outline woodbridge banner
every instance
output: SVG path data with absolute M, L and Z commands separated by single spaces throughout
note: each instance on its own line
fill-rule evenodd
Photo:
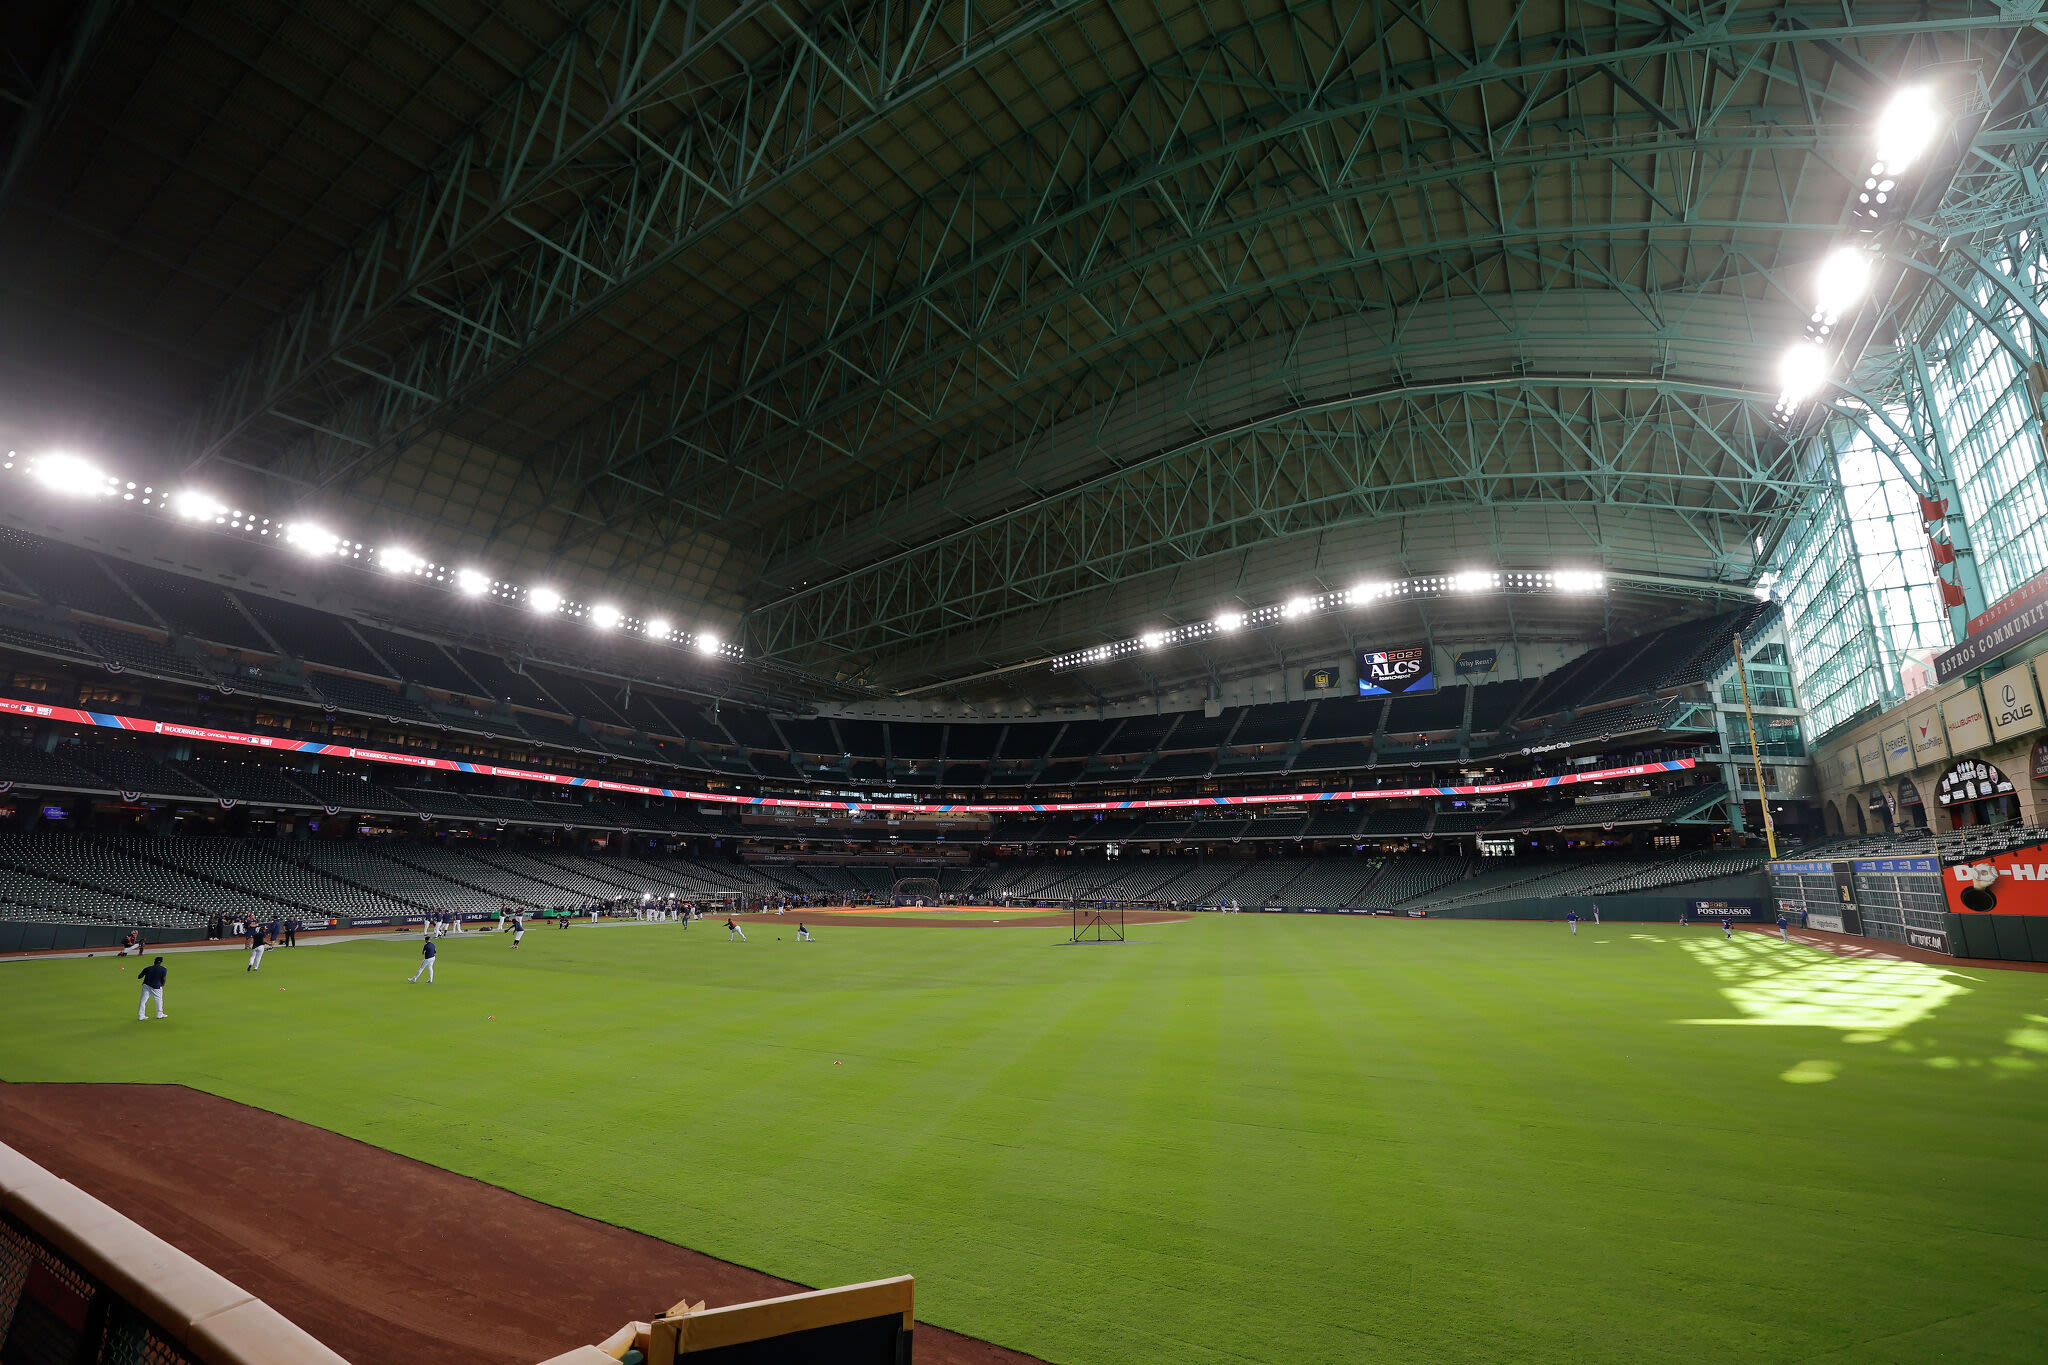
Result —
M 342 744 L 246 734 L 0 697 L 0 714 L 143 733 L 154 733 L 294 753 L 527 780 L 564 788 L 582 788 L 711 803 L 720 808 L 757 807 L 859 812 L 886 811 L 932 813 L 1034 813 L 1282 805 L 1292 803 L 1480 795 L 1534 790 L 1691 770 L 1696 760 L 1684 758 L 1508 782 L 1486 784 L 1086 802 L 996 803 L 922 803 L 895 801 L 825 800 L 706 792 L 636 784 L 377 750 Z
M 1333 690 L 1338 687 L 1340 680 L 1340 672 L 1336 666 L 1325 665 L 1305 670 L 1302 679 L 1303 692 L 1317 692 Z

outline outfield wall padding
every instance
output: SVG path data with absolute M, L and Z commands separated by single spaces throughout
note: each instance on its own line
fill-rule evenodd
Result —
M 2025 962 L 2048 962 L 2048 916 L 1949 913 L 1946 917 L 1947 937 L 1950 952 L 1956 957 Z
M 0 953 L 115 947 L 130 931 L 130 927 L 0 920 Z
M 1680 890 L 1611 895 L 1504 898 L 1500 900 L 1440 909 L 1425 900 L 1421 902 L 1431 918 L 1534 920 L 1562 920 L 1573 910 L 1584 920 L 1590 920 L 1596 902 L 1603 921 L 1660 922 L 1675 923 L 1682 913 L 1689 919 L 1697 917 L 1691 904 L 1700 899 L 1751 903 L 1751 913 L 1734 917 L 1741 923 L 1772 923 L 1775 917 L 1767 878 L 1761 872 L 1683 884 Z M 1446 890 L 1455 894 L 1456 883 Z

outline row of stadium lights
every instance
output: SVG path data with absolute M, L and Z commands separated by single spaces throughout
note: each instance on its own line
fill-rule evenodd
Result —
M 0 472 L 14 472 L 20 467 L 43 488 L 66 497 L 105 497 L 168 512 L 183 520 L 277 542 L 312 558 L 343 560 L 393 575 L 435 584 L 471 598 L 523 604 L 539 615 L 584 619 L 595 629 L 639 634 L 649 639 L 694 648 L 701 654 L 738 659 L 743 649 L 709 631 L 680 629 L 664 616 L 631 616 L 612 603 L 577 603 L 548 585 L 519 586 L 472 567 L 457 567 L 435 562 L 403 546 L 375 546 L 341 537 L 313 521 L 278 522 L 230 507 L 202 490 L 161 491 L 107 474 L 83 458 L 64 452 L 49 452 L 25 459 L 8 450 Z
M 1876 122 L 1873 157 L 1851 210 L 1851 218 L 1865 239 L 1837 248 L 1824 258 L 1815 278 L 1814 301 L 1803 338 L 1790 345 L 1778 365 L 1779 396 L 1773 416 L 1785 423 L 1828 384 L 1836 358 L 1831 351 L 1839 323 L 1865 298 L 1874 272 L 1877 250 L 1868 234 L 1903 210 L 1910 200 L 1903 183 L 1936 139 L 1944 120 L 1932 87 L 1916 84 L 1896 92 Z
M 1588 570 L 1527 571 L 1468 570 L 1454 573 L 1362 583 L 1351 588 L 1297 596 L 1283 603 L 1242 610 L 1227 608 L 1211 618 L 1057 656 L 1049 666 L 1056 671 L 1207 640 L 1243 631 L 1268 628 L 1287 622 L 1381 601 L 1457 594 L 1551 592 L 1566 594 L 1595 594 L 1606 589 L 1605 573 Z

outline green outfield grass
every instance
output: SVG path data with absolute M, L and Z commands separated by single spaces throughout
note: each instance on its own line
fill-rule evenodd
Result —
M 984 932 L 836 925 L 798 946 L 792 924 L 753 923 L 745 946 L 710 925 L 532 931 L 519 951 L 488 935 L 449 943 L 435 987 L 405 983 L 418 951 L 413 938 L 276 952 L 258 977 L 232 952 L 172 957 L 168 1022 L 136 1024 L 133 958 L 0 964 L 0 1074 L 11 1080 L 181 1081 L 801 1282 L 827 1284 L 913 1271 L 925 1319 L 1062 1362 L 2007 1361 L 2041 1359 L 2048 1332 L 2048 975 L 1857 962 L 1708 928 L 1431 922 L 1241 916 L 1134 927 L 1128 945 L 1058 946 L 1065 927 Z

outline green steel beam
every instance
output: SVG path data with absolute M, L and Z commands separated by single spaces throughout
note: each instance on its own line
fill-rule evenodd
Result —
M 72 22 L 68 38 L 48 63 L 33 92 L 22 96 L 23 103 L 0 164 L 0 206 L 4 203 L 47 132 L 59 120 L 105 38 L 128 7 L 131 0 L 85 0 Z
M 1212 229 L 1226 172 L 1264 169 L 1275 150 L 1347 121 L 1362 125 L 1292 168 L 1321 196 L 1304 195 L 1297 217 L 1340 206 L 1376 183 L 1384 188 L 1446 175 L 1492 179 L 1515 169 L 1516 143 L 1539 129 L 1529 113 L 1562 93 L 1544 88 L 1549 78 L 1627 80 L 1617 64 L 1649 65 L 1674 55 L 1712 54 L 1715 71 L 1763 72 L 1805 100 L 1809 118 L 1841 97 L 1816 90 L 1795 67 L 1758 61 L 1759 53 L 1785 45 L 1890 42 L 1931 32 L 1894 10 L 1846 30 L 1816 10 L 1801 16 L 1805 29 L 1776 30 L 1752 12 L 1756 31 L 1731 31 L 1725 14 L 1706 15 L 1680 38 L 1668 39 L 1669 16 L 1627 52 L 1572 52 L 1550 60 L 1505 65 L 1496 50 L 1479 62 L 1452 48 L 1435 54 L 1436 80 L 1391 92 L 1377 82 L 1348 103 L 1338 81 L 1295 92 L 1301 104 L 1278 102 L 1202 147 L 1187 135 L 1164 155 L 1147 143 L 1109 172 L 1099 169 L 1099 147 L 1088 142 L 1083 195 L 1039 194 L 1031 217 L 972 238 L 974 245 L 954 261 L 917 264 L 911 288 L 893 293 L 863 287 L 873 256 L 861 250 L 792 288 L 790 305 L 761 310 L 744 334 L 708 348 L 741 382 L 716 392 L 703 365 L 680 366 L 608 409 L 541 457 L 569 502 L 583 501 L 605 480 L 620 485 L 588 525 L 599 528 L 644 511 L 650 498 L 668 501 L 684 514 L 716 515 L 702 490 L 729 479 L 780 489 L 816 484 L 811 469 L 794 466 L 774 446 L 780 434 L 811 444 L 811 466 L 875 461 L 857 418 L 863 401 L 917 415 L 916 398 L 974 381 L 964 364 L 940 373 L 911 393 L 902 382 L 904 348 L 952 342 L 952 358 L 1016 375 L 1026 372 L 1032 356 L 996 351 L 989 327 L 973 327 L 1008 301 L 1005 281 L 1020 293 L 1033 266 L 1061 280 L 1104 264 L 1108 217 L 1127 203 L 1161 204 L 1153 223 L 1201 241 L 1156 248 L 1179 259 L 1248 228 L 1234 219 Z M 1526 83 L 1500 128 L 1461 126 L 1436 112 L 1446 96 L 1486 79 Z M 1400 112 L 1407 150 L 1430 153 L 1364 185 L 1337 183 L 1343 175 L 1364 169 L 1365 133 L 1389 111 Z M 1700 103 L 1689 136 L 1673 139 L 1672 155 L 1714 149 L 1713 123 L 1728 116 L 1762 122 L 1759 110 L 1726 104 Z M 1067 300 L 1082 299 L 1067 325 L 1111 315 L 1081 286 L 1066 289 Z M 976 210 L 966 194 L 931 206 L 933 221 L 952 223 Z M 1443 171 L 1445 147 L 1477 148 L 1483 164 Z M 1059 336 L 1066 328 L 1035 312 L 990 324 L 1043 322 L 1035 337 Z M 1185 120 L 1164 106 L 1156 118 L 1129 122 L 1181 130 Z M 1528 153 L 1535 163 L 1599 155 L 1574 149 Z M 1242 268 L 1240 259 L 1197 263 L 1221 280 Z M 1764 225 L 1740 219 L 1693 226 L 1742 233 Z M 1576 230 L 1586 237 L 1622 235 L 1627 229 L 1588 222 Z M 852 413 L 852 430 L 828 433 L 819 427 L 837 413 Z M 2009 28 L 2010 21 L 1973 15 L 1963 30 Z M 1784 149 L 1791 138 L 1755 136 L 1749 151 Z M 1156 71 L 1116 107 L 1160 89 Z M 1208 169 L 1209 179 L 1185 193 L 1175 179 Z M 1438 142 L 1426 148 L 1408 131 L 1426 121 Z M 838 320 L 822 340 L 813 333 L 819 315 Z M 1667 211 L 1675 197 L 1651 194 Z M 1673 186 L 1693 178 L 1673 172 Z
M 1059 19 L 1080 0 L 961 6 L 937 0 L 854 0 L 808 16 L 791 6 L 743 0 L 710 19 L 695 6 L 620 4 L 595 43 L 571 45 L 537 91 L 510 104 L 446 165 L 416 188 L 217 392 L 191 438 L 194 464 L 224 453 L 266 419 L 284 418 L 317 433 L 303 444 L 237 460 L 316 490 L 365 473 L 524 368 L 698 245 L 730 227 L 820 159 L 849 145 L 986 59 Z M 766 33 L 774 45 L 756 60 L 732 50 L 742 28 Z M 576 182 L 573 204 L 552 222 L 543 200 Z M 693 76 L 691 65 L 714 55 L 740 70 Z M 379 332 L 397 314 L 409 315 L 410 332 L 394 339 Z M 486 260 L 489 272 L 451 277 Z
M 1658 552 L 1699 577 L 1730 577 L 1732 546 L 1745 548 L 1755 522 L 1808 495 L 1816 485 L 1745 461 L 1766 443 L 1758 391 L 1675 380 L 1506 375 L 1404 388 L 1278 413 L 1225 430 L 793 593 L 752 613 L 746 624 L 750 653 L 801 660 L 843 653 L 875 660 L 969 623 L 981 626 L 1146 574 L 1304 535 L 1416 516 L 1544 507 L 1589 515 L 1657 518 L 1664 535 L 1685 534 L 1693 544 L 1667 543 Z

